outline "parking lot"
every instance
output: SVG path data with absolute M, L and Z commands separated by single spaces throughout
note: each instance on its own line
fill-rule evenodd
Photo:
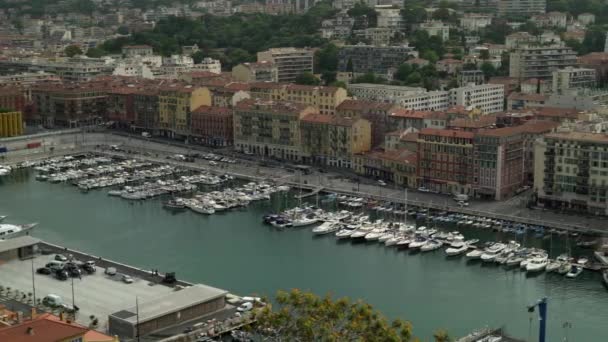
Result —
M 72 280 L 74 292 L 74 304 L 80 309 L 76 316 L 77 323 L 88 326 L 91 321 L 89 316 L 93 315 L 99 319 L 99 330 L 103 331 L 107 330 L 107 321 L 108 315 L 120 310 L 134 307 L 138 296 L 139 304 L 148 301 L 173 291 L 172 288 L 159 284 L 150 283 L 149 281 L 133 277 L 133 283 L 127 284 L 122 281 L 122 273 L 111 276 L 104 274 L 105 268 L 97 267 L 96 273 L 90 274 L 84 272 L 81 278 L 76 277 L 65 280 L 58 280 L 52 275 L 34 274 L 36 298 L 42 299 L 49 294 L 54 294 L 60 296 L 65 304 L 72 305 Z M 0 285 L 24 292 L 32 292 L 32 266 L 30 260 L 13 260 L 0 265 Z M 54 259 L 54 254 L 50 255 L 40 255 L 34 259 L 34 271 Z

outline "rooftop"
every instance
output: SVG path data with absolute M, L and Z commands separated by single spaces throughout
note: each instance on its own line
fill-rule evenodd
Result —
M 508 97 L 509 100 L 516 100 L 537 101 L 546 101 L 548 98 L 548 96 L 543 94 L 531 94 L 512 92 Z
M 0 240 L 0 253 L 13 250 L 20 248 L 34 245 L 40 242 L 40 240 L 28 235 L 17 237 L 10 239 L 4 240 Z
M 138 321 L 143 322 L 171 313 L 179 311 L 192 306 L 210 301 L 228 295 L 227 291 L 201 284 L 197 284 L 178 291 L 176 291 L 140 304 L 137 309 L 134 307 L 116 312 L 110 315 L 134 324 Z M 138 317 L 136 312 L 140 313 Z
M 460 118 L 452 120 L 449 124 L 449 127 L 453 128 L 457 128 L 464 129 L 470 128 L 474 129 L 487 127 L 492 126 L 496 123 L 496 115 L 484 115 L 475 119 L 465 118 Z
M 369 101 L 362 100 L 346 99 L 335 108 L 338 110 L 355 110 L 359 111 L 376 109 L 381 110 L 389 110 L 397 105 L 390 103 L 385 102 Z
M 468 139 L 473 139 L 475 133 L 465 131 L 446 129 L 439 129 L 423 128 L 419 133 L 420 136 L 425 135 L 437 136 L 448 137 L 452 137 Z
M 327 115 L 315 113 L 311 113 L 302 118 L 303 122 L 323 124 L 341 126 L 349 127 L 353 125 L 357 120 L 352 118 L 342 117 L 331 115 Z
M 88 331 L 87 328 L 58 320 L 49 318 L 50 314 L 45 314 L 34 319 L 12 326 L 5 327 L 0 329 L 0 341 L 15 342 L 54 342 L 74 339 L 82 335 Z
M 547 134 L 545 137 L 548 139 L 555 139 L 576 141 L 583 142 L 592 142 L 599 143 L 608 144 L 608 135 L 603 133 L 574 132 L 569 132 L 565 133 L 557 133 Z
M 231 115 L 233 111 L 229 108 L 225 107 L 209 106 L 204 105 L 197 108 L 192 112 L 194 113 L 212 115 Z
M 283 101 L 273 101 L 257 99 L 245 99 L 238 102 L 236 106 L 236 110 L 249 110 L 264 111 L 268 112 L 285 114 L 288 113 L 294 114 L 299 113 L 309 107 L 303 104 Z

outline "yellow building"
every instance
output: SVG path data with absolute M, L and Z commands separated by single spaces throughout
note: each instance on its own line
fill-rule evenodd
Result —
M 288 102 L 272 101 L 257 99 L 247 99 L 239 102 L 234 108 L 234 144 L 236 149 L 240 151 L 249 152 L 267 157 L 271 157 L 299 162 L 302 158 L 302 146 L 300 136 L 300 119 L 311 113 L 318 113 L 314 107 Z
M 211 93 L 207 87 L 195 87 L 187 85 L 171 84 L 171 85 L 161 88 L 159 92 L 159 123 L 158 127 L 162 134 L 170 137 L 183 136 L 188 135 L 191 119 L 191 113 L 197 108 L 203 105 L 209 106 L 212 105 L 212 98 Z
M 358 118 L 343 118 L 331 115 L 315 114 L 310 114 L 303 118 L 300 126 L 301 132 L 302 146 L 305 162 L 313 164 L 325 165 L 335 167 L 348 168 L 352 168 L 352 158 L 353 154 L 365 152 L 369 151 L 371 147 L 371 124 L 366 120 Z
M 354 155 L 353 160 L 353 168 L 356 173 L 368 177 L 374 178 L 406 187 L 413 188 L 417 187 L 417 152 L 406 149 L 399 149 L 390 151 L 379 151 Z
M 250 84 L 250 92 L 252 97 L 268 100 L 284 101 L 303 104 L 316 107 L 321 114 L 332 115 L 336 113 L 336 109 L 343 101 L 347 99 L 347 92 L 344 88 L 334 87 L 314 86 L 290 84 L 283 84 L 268 82 L 258 82 Z
M 23 124 L 22 113 L 18 111 L 10 111 L 4 112 L 0 111 L 0 138 L 5 137 L 11 137 L 21 135 L 23 134 Z

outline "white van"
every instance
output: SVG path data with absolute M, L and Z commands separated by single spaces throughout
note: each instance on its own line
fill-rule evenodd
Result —
M 58 307 L 63 304 L 61 297 L 57 295 L 53 294 L 49 294 L 43 298 L 43 304 L 52 307 Z

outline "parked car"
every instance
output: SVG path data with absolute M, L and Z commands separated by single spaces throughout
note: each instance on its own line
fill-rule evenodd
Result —
M 133 278 L 128 275 L 123 275 L 122 277 L 122 281 L 125 283 L 130 284 L 134 282 Z
M 112 276 L 113 276 L 117 274 L 116 268 L 112 267 L 108 267 L 107 269 L 106 267 L 105 274 Z
M 423 192 L 429 192 L 431 191 L 427 188 L 423 186 L 422 186 L 418 188 L 418 191 Z
M 60 270 L 56 271 L 55 276 L 57 279 L 62 280 L 67 280 L 69 276 L 68 272 L 67 271 L 62 269 L 63 270 Z
M 65 262 L 69 259 L 67 257 L 61 254 L 56 254 L 54 258 L 54 260 L 64 262 Z
M 74 313 L 80 310 L 79 309 L 77 306 L 73 306 L 68 304 L 63 303 L 65 304 L 61 304 L 59 307 L 61 310 L 67 313 Z
M 253 303 L 249 302 L 246 302 L 242 304 L 237 308 L 238 313 L 239 312 L 243 312 L 250 311 L 253 307 Z
M 89 274 L 95 273 L 96 271 L 95 262 L 93 261 L 87 261 L 80 267 Z
M 75 267 L 72 267 L 67 270 L 70 276 L 73 277 L 80 277 L 82 276 L 82 272 L 79 268 Z
M 42 303 L 47 306 L 53 307 L 57 307 L 63 304 L 61 297 L 57 295 L 53 294 L 49 294 L 43 298 Z
M 381 186 L 386 186 L 387 184 L 382 180 L 378 180 L 377 183 Z
M 49 275 L 53 272 L 52 271 L 50 268 L 46 267 L 41 267 L 36 270 L 36 273 L 41 274 Z
M 55 272 L 55 271 L 62 270 L 64 267 L 64 263 L 57 261 L 52 261 L 48 263 L 44 266 L 50 269 Z

